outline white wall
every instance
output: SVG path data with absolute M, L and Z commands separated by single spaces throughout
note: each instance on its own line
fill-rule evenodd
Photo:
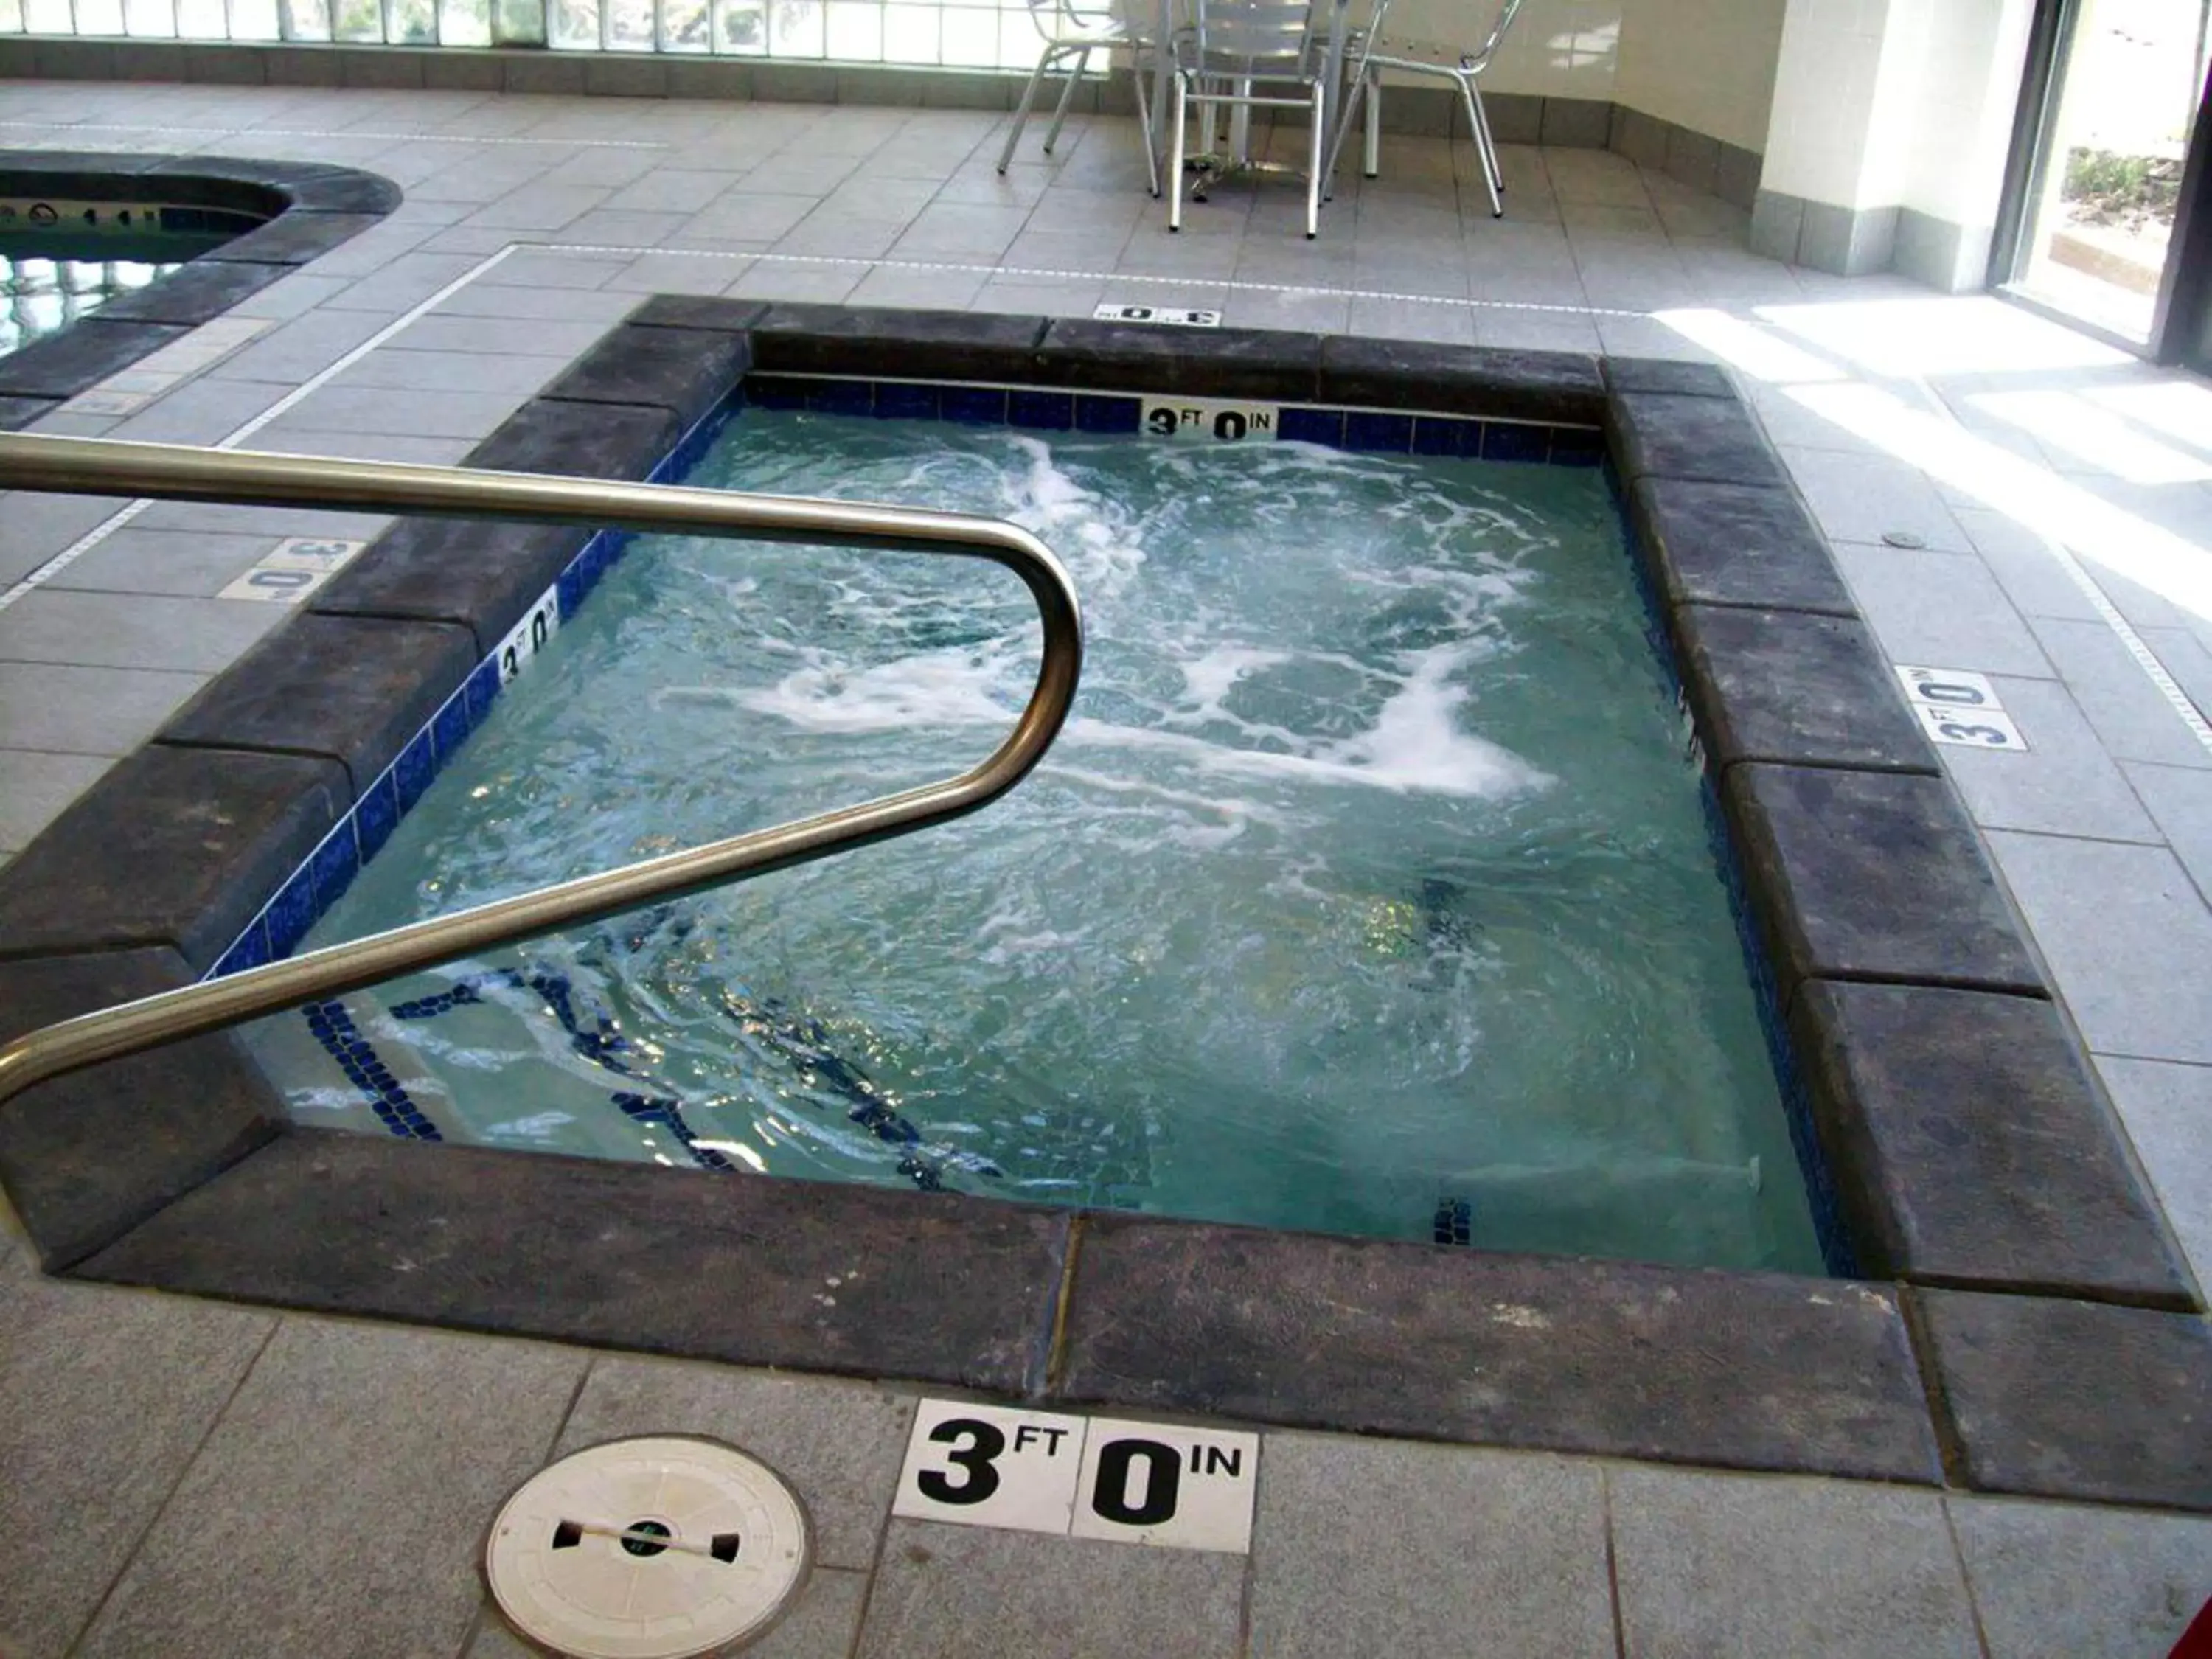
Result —
M 1855 210 L 1901 205 L 1954 223 L 1984 227 L 1993 222 L 2009 142 L 2033 0 L 1789 0 L 1766 146 L 1763 189 Z
M 1483 84 L 1487 91 L 1614 101 L 1756 152 L 1765 144 L 1787 0 L 1526 0 Z M 1394 0 L 1385 33 L 1471 48 L 1480 43 L 1497 11 L 1494 0 Z
M 1613 98 L 1624 7 L 1635 0 L 1526 0 L 1482 85 L 1486 91 L 1609 100 Z M 1474 49 L 1486 37 L 1498 9 L 1494 0 L 1394 0 L 1385 27 L 1386 34 Z M 1364 15 L 1364 9 L 1354 0 L 1354 17 Z M 1449 85 L 1430 79 L 1425 85 Z
M 1765 191 L 1844 206 L 1858 206 L 1863 148 L 1872 120 L 1890 0 L 1789 0 L 1782 34 L 1761 185 Z
M 1788 0 L 1628 0 L 1613 96 L 1617 103 L 1754 152 L 1765 149 Z

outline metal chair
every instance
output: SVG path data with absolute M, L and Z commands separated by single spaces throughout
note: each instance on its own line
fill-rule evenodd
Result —
M 1175 76 L 1171 131 L 1170 230 L 1181 229 L 1188 105 L 1195 96 L 1212 129 L 1213 106 L 1307 108 L 1310 119 L 1306 237 L 1317 235 L 1325 133 L 1328 58 L 1313 27 L 1314 16 L 1326 8 L 1303 0 L 1194 0 L 1194 21 L 1170 40 Z M 1298 88 L 1295 96 L 1263 88 Z
M 1067 76 L 1042 149 L 1049 156 L 1061 131 L 1077 87 L 1093 52 L 1126 46 L 1130 51 L 1140 128 L 1144 141 L 1151 193 L 1158 197 L 1160 187 L 1142 57 L 1154 47 L 1151 41 L 1103 7 L 1082 6 L 1074 0 L 1028 0 L 1030 16 L 1045 46 L 1026 85 L 997 165 L 997 173 L 1006 174 L 1045 76 L 1063 69 Z
M 1429 43 L 1391 39 L 1380 32 L 1388 0 L 1381 0 L 1370 28 L 1356 42 L 1347 75 L 1349 94 L 1337 130 L 1326 172 L 1333 179 L 1344 142 L 1364 98 L 1364 177 L 1378 177 L 1382 72 L 1389 70 L 1447 77 L 1457 85 L 1468 113 L 1474 142 L 1484 171 L 1494 217 L 1502 217 L 1504 184 L 1497 149 L 1476 80 L 1490 64 L 1523 1 L 1504 0 L 1486 39 L 1476 51 L 1460 52 Z

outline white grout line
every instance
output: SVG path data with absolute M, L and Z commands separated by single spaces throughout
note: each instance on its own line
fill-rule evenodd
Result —
M 1006 266 L 1002 264 L 722 250 L 704 250 L 550 242 L 519 244 L 532 251 L 630 256 L 652 255 L 795 264 L 1114 283 L 1150 283 L 1246 292 L 1375 300 L 1582 317 L 1647 318 L 1650 313 L 1604 307 L 1504 301 L 1383 290 L 1355 289 L 1315 284 L 1270 283 L 1223 278 L 1132 272 L 1103 272 Z
M 0 130 L 31 130 L 55 136 L 49 143 L 24 145 L 27 149 L 71 149 L 65 142 L 70 134 L 89 132 L 130 132 L 210 139 L 270 137 L 344 140 L 358 138 L 380 141 L 602 148 L 625 149 L 664 149 L 672 147 L 672 141 L 622 141 L 595 139 L 516 137 L 483 137 L 465 134 L 300 130 L 270 127 L 204 127 L 111 123 L 81 123 L 58 126 L 52 122 L 0 120 Z
M 516 252 L 520 245 L 509 244 L 470 269 L 281 398 L 269 408 L 240 426 L 212 447 L 226 450 L 234 448 L 278 419 L 331 380 Z M 149 499 L 133 501 L 0 593 L 0 612 L 53 579 L 117 531 L 130 524 L 155 503 Z

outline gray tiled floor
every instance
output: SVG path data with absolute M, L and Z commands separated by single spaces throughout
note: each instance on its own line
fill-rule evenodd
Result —
M 1078 117 L 1048 162 L 1030 138 L 1007 179 L 992 171 L 999 118 L 974 112 L 279 88 L 0 84 L 0 118 L 44 125 L 35 142 L 342 161 L 384 171 L 409 191 L 392 218 L 240 307 L 270 325 L 252 340 L 204 331 L 185 343 L 191 376 L 122 419 L 70 414 L 52 428 L 219 440 L 314 380 L 252 447 L 453 460 L 647 291 L 679 291 L 1085 314 L 1101 299 L 1220 308 L 1234 321 L 1499 345 L 1729 358 L 1831 535 L 1889 657 L 1991 672 L 2033 747 L 2024 757 L 1944 751 L 2095 1055 L 2123 1124 L 2200 1276 L 2212 1277 L 2212 757 L 2043 537 L 2070 537 L 2100 593 L 2189 696 L 2212 696 L 2212 611 L 2191 573 L 2212 541 L 2212 487 L 2125 478 L 2008 416 L 2001 392 L 2103 399 L 2105 435 L 2212 459 L 2212 393 L 1988 301 L 1939 299 L 1899 278 L 1832 279 L 1750 256 L 1741 211 L 1602 152 L 1507 147 L 1510 216 L 1491 220 L 1468 144 L 1391 137 L 1380 182 L 1344 179 L 1316 242 L 1303 240 L 1294 191 L 1223 188 L 1170 239 L 1128 122 Z M 0 1238 L 0 1652 L 415 1654 L 503 1659 L 519 1650 L 483 1608 L 473 1551 L 499 1494 L 554 1449 L 642 1427 L 735 1438 L 786 1469 L 821 1523 L 824 1566 L 763 1654 L 1291 1653 L 1426 1648 L 1525 1653 L 1986 1653 L 2159 1656 L 2212 1583 L 2212 1521 L 1301 1435 L 1268 1435 L 1250 1560 L 884 1521 L 910 1398 L 862 1382 L 781 1377 L 298 1317 L 40 1282 L 10 1238 Z M 281 535 L 368 537 L 378 522 L 354 515 L 157 505 L 27 598 L 9 587 L 112 514 L 113 503 L 22 496 L 0 513 L 0 856 L 16 848 L 283 611 L 210 597 Z

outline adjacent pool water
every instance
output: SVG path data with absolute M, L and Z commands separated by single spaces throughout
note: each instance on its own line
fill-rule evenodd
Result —
M 1042 769 L 1007 799 L 958 823 L 259 1024 L 251 1037 L 301 1119 L 333 1127 L 733 1170 L 904 1185 L 1383 1237 L 1820 1272 L 1820 1252 L 1670 677 L 1652 647 L 1608 488 L 1596 471 L 1346 453 L 1303 444 L 1197 446 L 748 410 L 732 423 L 690 483 L 931 505 L 1008 517 L 1035 529 L 1070 565 L 1085 605 L 1091 651 L 1074 718 Z M 636 542 L 307 940 L 313 946 L 919 783 L 965 768 L 997 741 L 1034 678 L 1038 630 L 1016 581 L 972 562 L 666 538 Z
M 0 196 L 0 356 L 58 331 L 115 299 L 143 288 L 261 222 L 251 216 L 208 209 L 136 207 L 123 204 L 31 201 Z

